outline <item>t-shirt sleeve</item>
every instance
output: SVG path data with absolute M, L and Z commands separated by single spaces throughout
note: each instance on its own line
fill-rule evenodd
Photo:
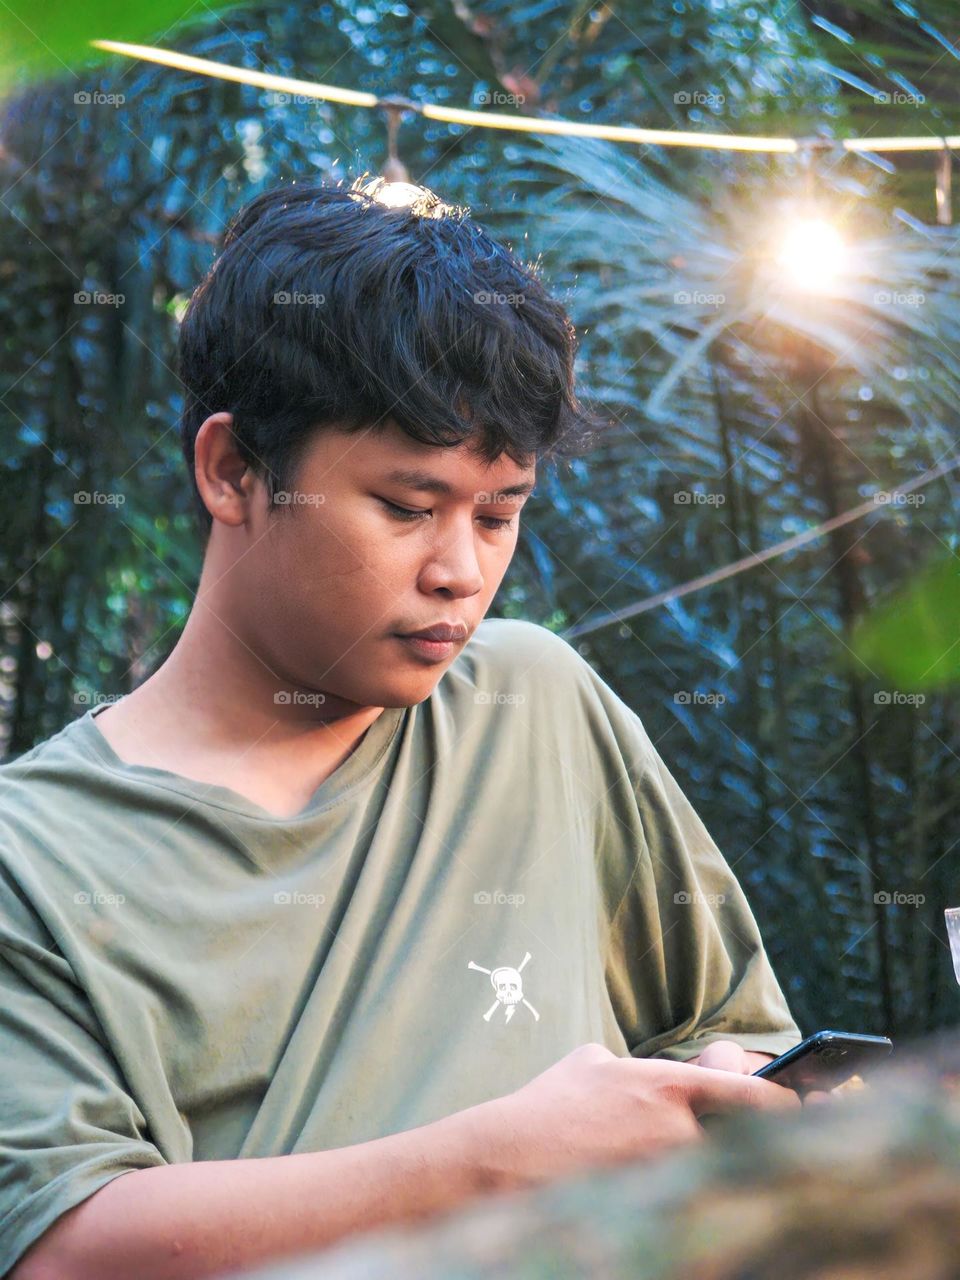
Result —
M 587 748 L 600 767 L 592 786 L 602 797 L 598 810 L 598 873 L 607 928 L 607 983 L 615 1013 L 632 1056 L 685 1060 L 696 1056 L 713 1040 L 729 1038 L 749 1050 L 777 1055 L 802 1039 L 766 954 L 755 919 L 737 879 L 693 807 L 662 760 L 640 720 L 587 663 L 576 654 L 581 701 L 587 720 Z
M 0 1186 L 0 1276 L 5 1276 L 22 1255 L 56 1220 L 114 1178 L 129 1171 L 167 1163 L 148 1137 L 143 1114 L 125 1087 L 119 1068 L 103 1041 L 93 1008 L 68 964 L 30 903 L 0 869 Z

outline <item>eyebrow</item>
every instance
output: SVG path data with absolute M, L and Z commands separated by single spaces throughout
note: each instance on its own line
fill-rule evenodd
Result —
M 412 489 L 449 496 L 454 493 L 453 487 L 447 482 L 424 471 L 403 469 L 390 472 L 386 477 L 387 481 L 399 484 Z M 535 487 L 535 483 L 531 482 L 493 489 L 491 493 L 507 496 L 520 496 L 530 493 Z

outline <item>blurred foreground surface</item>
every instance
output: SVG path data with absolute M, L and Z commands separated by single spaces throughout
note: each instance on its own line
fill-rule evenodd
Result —
M 314 1256 L 242 1275 L 262 1280 L 376 1280 L 382 1277 L 471 1280 L 495 1275 L 528 1278 L 602 1277 L 609 1280 L 761 1280 L 954 1280 L 960 1276 L 960 1033 L 916 1043 L 863 1091 L 782 1118 L 749 1114 L 717 1121 L 705 1143 L 656 1161 L 569 1179 L 538 1191 L 489 1198 L 418 1229 L 394 1229 L 357 1238 Z

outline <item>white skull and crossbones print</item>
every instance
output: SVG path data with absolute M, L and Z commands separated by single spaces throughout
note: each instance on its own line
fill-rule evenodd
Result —
M 467 963 L 469 968 L 489 975 L 497 996 L 494 1002 L 483 1016 L 485 1021 L 489 1021 L 498 1008 L 502 1007 L 505 1012 L 505 1023 L 509 1023 L 519 1005 L 524 1005 L 532 1014 L 535 1020 L 539 1021 L 540 1014 L 524 996 L 521 972 L 531 958 L 531 954 L 527 952 L 518 967 L 500 966 L 492 970 L 478 965 L 472 961 Z

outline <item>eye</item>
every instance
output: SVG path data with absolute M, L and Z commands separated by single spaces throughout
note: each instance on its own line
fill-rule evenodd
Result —
M 425 511 L 413 510 L 400 506 L 382 498 L 377 498 L 383 505 L 395 518 L 406 521 L 414 521 L 424 516 L 429 516 L 429 511 Z
M 431 512 L 406 508 L 382 498 L 377 499 L 394 518 L 407 522 L 413 522 L 429 516 Z M 514 518 L 478 517 L 479 522 L 486 528 L 498 532 L 503 532 L 511 528 L 514 523 Z

